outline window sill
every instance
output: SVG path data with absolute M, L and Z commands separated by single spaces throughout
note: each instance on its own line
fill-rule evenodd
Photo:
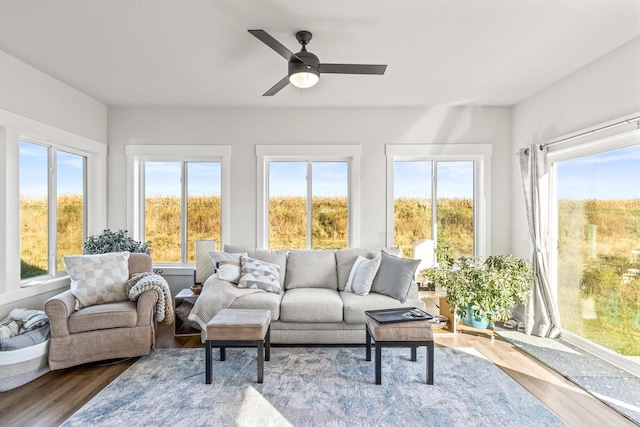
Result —
M 194 276 L 195 266 L 194 264 L 161 263 L 153 263 L 153 270 L 154 272 L 163 276 Z
M 70 281 L 68 275 L 55 277 L 40 281 L 34 281 L 37 283 L 30 282 L 29 285 L 23 285 L 18 289 L 2 294 L 2 302 L 0 306 L 11 304 L 24 299 L 37 296 L 46 293 L 64 289 L 69 287 Z

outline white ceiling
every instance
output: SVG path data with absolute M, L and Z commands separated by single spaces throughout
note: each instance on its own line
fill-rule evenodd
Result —
M 0 49 L 110 106 L 171 106 L 305 107 L 477 105 L 513 105 L 632 39 L 640 35 L 640 0 L 335 0 L 313 1 L 271 0 L 0 0 Z M 247 29 L 264 29 L 295 53 L 299 50 L 294 33 L 305 28 L 315 36 L 308 47 L 322 62 L 389 64 L 385 76 L 324 75 L 314 88 L 302 90 L 289 85 L 274 97 L 260 96 L 287 74 L 287 61 L 249 34 Z

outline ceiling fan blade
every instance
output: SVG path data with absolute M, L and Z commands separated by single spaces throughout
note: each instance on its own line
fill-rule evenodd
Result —
M 286 76 L 284 78 L 277 83 L 271 88 L 266 92 L 262 95 L 265 96 L 272 96 L 274 95 L 289 84 L 290 83 L 289 78 L 290 77 Z
M 288 61 L 291 61 L 293 57 L 302 62 L 302 60 L 296 55 L 270 35 L 266 31 L 262 30 L 247 30 L 249 32 L 283 57 Z
M 351 74 L 361 74 L 378 75 L 382 75 L 386 72 L 387 65 L 376 65 L 354 64 L 327 64 L 323 63 L 319 65 L 319 69 L 320 73 L 328 73 Z

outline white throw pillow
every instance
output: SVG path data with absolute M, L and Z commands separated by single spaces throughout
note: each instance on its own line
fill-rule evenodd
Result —
M 246 288 L 261 289 L 270 292 L 279 293 L 282 287 L 280 280 L 280 266 L 246 256 L 242 256 L 241 260 L 242 266 L 242 275 L 238 283 L 238 288 Z
M 86 307 L 104 303 L 128 300 L 125 284 L 129 278 L 129 268 L 128 264 L 129 252 L 121 252 L 93 255 L 79 255 L 63 256 L 63 261 L 71 280 L 71 291 L 79 302 L 81 307 Z
M 345 291 L 352 292 L 362 296 L 366 295 L 371 291 L 372 284 L 380 265 L 381 257 L 378 253 L 373 259 L 368 259 L 364 257 L 360 256 L 355 261 L 349 276 L 345 289 Z
M 247 255 L 247 253 L 237 253 L 215 252 L 209 252 L 218 273 L 218 278 L 235 284 L 238 284 L 241 274 L 241 257 Z

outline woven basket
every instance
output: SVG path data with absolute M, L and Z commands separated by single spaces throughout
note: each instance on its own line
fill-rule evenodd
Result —
M 0 392 L 7 391 L 25 384 L 49 372 L 48 356 L 49 340 L 45 342 L 21 349 L 9 351 L 0 351 Z

